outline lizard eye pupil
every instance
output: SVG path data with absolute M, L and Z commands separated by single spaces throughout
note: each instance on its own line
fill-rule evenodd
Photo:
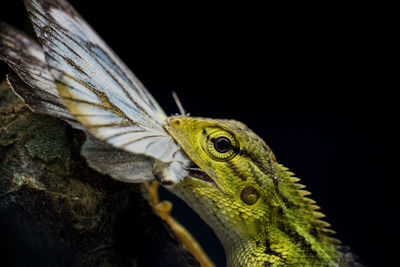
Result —
M 232 149 L 232 145 L 229 139 L 225 137 L 220 137 L 215 139 L 214 144 L 215 149 L 220 153 L 225 153 L 231 150 Z
M 239 143 L 234 134 L 233 134 L 226 130 L 216 127 L 209 127 L 203 132 L 201 136 L 200 143 L 203 149 L 210 158 L 217 161 L 228 161 L 234 158 L 238 154 L 237 151 L 239 151 Z

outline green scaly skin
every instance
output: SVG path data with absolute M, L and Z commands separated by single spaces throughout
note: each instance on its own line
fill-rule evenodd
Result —
M 331 225 L 320 219 L 324 215 L 318 211 L 314 200 L 304 197 L 310 193 L 301 189 L 305 186 L 296 183 L 299 179 L 277 162 L 273 153 L 264 141 L 242 123 L 231 120 L 218 120 L 180 116 L 168 118 L 165 127 L 201 171 L 193 172 L 181 182 L 170 189 L 189 204 L 210 226 L 215 232 L 223 244 L 227 257 L 227 266 L 340 266 L 340 254 L 337 250 L 338 240 L 330 236 L 334 232 L 327 228 Z M 216 150 L 215 143 L 219 137 L 227 137 L 232 145 L 228 152 L 221 153 Z

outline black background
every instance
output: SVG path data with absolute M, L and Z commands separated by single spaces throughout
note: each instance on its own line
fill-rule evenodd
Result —
M 70 1 L 78 11 L 127 64 L 151 92 L 168 114 L 179 112 L 170 94 L 173 89 L 177 92 L 186 110 L 193 116 L 236 119 L 245 123 L 265 140 L 275 153 L 279 161 L 288 167 L 300 177 L 324 212 L 343 244 L 351 246 L 367 266 L 392 266 L 393 213 L 396 176 L 393 171 L 397 162 L 390 152 L 394 149 L 394 125 L 398 123 L 395 95 L 390 92 L 395 88 L 388 82 L 395 72 L 391 67 L 390 37 L 385 30 L 391 19 L 379 17 L 380 9 L 369 6 L 280 6 L 223 6 L 207 5 L 179 6 L 151 4 L 147 6 L 115 0 L 107 3 L 83 1 Z M 207 227 L 183 203 L 177 203 L 173 214 L 195 234 L 218 266 L 224 266 L 225 259 L 219 242 Z M 0 19 L 22 29 L 30 31 L 22 3 L 14 1 L 1 6 Z M 9 70 L 1 63 L 0 76 Z M 0 229 L 0 238 L 3 234 L 8 229 Z

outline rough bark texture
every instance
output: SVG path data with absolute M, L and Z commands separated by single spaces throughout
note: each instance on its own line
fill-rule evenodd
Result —
M 154 212 L 144 197 L 145 193 L 140 185 L 118 182 L 89 168 L 80 153 L 80 147 L 85 137 L 82 132 L 74 130 L 62 121 L 46 116 L 32 113 L 3 83 L 0 89 L 0 228 L 1 250 L 6 257 L 1 266 L 23 266 L 27 257 L 30 266 L 199 266 L 176 239 L 168 227 Z

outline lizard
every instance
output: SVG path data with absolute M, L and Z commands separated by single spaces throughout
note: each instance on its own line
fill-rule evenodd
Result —
M 157 179 L 169 190 L 181 198 L 192 207 L 215 232 L 225 248 L 228 267 L 248 266 L 352 266 L 346 254 L 340 252 L 339 241 L 331 235 L 335 232 L 329 229 L 330 225 L 322 219 L 324 215 L 318 211 L 319 207 L 307 195 L 309 194 L 288 169 L 278 163 L 273 153 L 263 140 L 242 123 L 236 121 L 191 117 L 186 115 L 166 117 L 160 107 L 144 87 L 82 19 L 66 1 L 26 0 L 26 5 L 42 47 L 26 36 L 4 24 L 0 24 L 1 43 L 0 58 L 8 63 L 17 74 L 8 77 L 9 84 L 20 97 L 35 111 L 61 118 L 73 126 L 87 133 L 87 140 L 83 147 L 82 152 L 91 167 L 116 179 L 128 182 L 142 182 Z M 106 152 L 117 156 L 111 158 Z
M 193 161 L 195 165 L 184 180 L 169 189 L 188 203 L 213 229 L 222 243 L 226 252 L 228 266 L 339 266 L 341 258 L 337 249 L 339 241 L 331 236 L 335 232 L 329 228 L 330 224 L 322 220 L 323 215 L 313 200 L 306 197 L 309 194 L 288 169 L 278 163 L 273 153 L 263 140 L 242 123 L 232 120 L 220 120 L 179 116 L 168 118 L 165 127 Z

